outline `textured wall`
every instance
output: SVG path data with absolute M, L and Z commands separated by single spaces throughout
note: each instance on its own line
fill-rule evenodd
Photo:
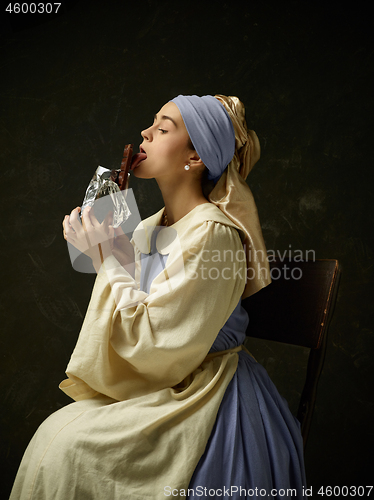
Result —
M 169 99 L 180 93 L 201 95 L 219 93 L 239 96 L 246 103 L 248 124 L 257 131 L 262 145 L 262 158 L 248 178 L 257 202 L 267 247 L 275 251 L 314 250 L 316 258 L 339 258 L 343 273 L 306 456 L 308 482 L 316 488 L 323 485 L 364 484 L 372 478 L 373 414 L 373 292 L 372 175 L 373 57 L 372 18 L 356 1 L 351 7 L 308 1 L 189 2 L 184 4 L 170 0 L 138 3 L 79 1 L 59 17 L 21 30 L 17 19 L 4 21 L 0 46 L 0 80 L 1 278 L 0 305 L 1 343 L 1 453 L 3 498 L 7 495 L 24 450 L 38 425 L 51 413 L 70 401 L 57 387 L 74 346 L 89 298 L 94 276 L 73 272 L 61 232 L 61 219 L 82 201 L 84 190 L 96 166 L 119 167 L 124 143 L 140 143 L 140 131 L 151 123 L 153 115 Z M 268 370 L 294 409 L 301 388 L 306 350 L 250 340 L 253 352 Z M 142 217 L 148 216 L 163 206 L 155 181 L 132 180 Z

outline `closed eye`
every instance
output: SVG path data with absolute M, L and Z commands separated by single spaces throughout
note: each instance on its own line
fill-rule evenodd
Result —
M 167 133 L 167 130 L 166 130 L 159 128 L 158 130 L 162 133 L 165 134 L 163 133 Z

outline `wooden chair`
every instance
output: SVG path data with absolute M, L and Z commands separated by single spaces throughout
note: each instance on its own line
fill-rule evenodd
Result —
M 247 336 L 307 347 L 310 348 L 305 384 L 300 400 L 297 417 L 301 424 L 301 430 L 305 449 L 315 403 L 318 381 L 322 370 L 326 348 L 327 333 L 335 305 L 341 271 L 337 260 L 321 260 L 298 262 L 293 259 L 285 259 L 270 263 L 272 278 L 272 283 L 257 293 L 242 302 L 249 315 L 250 320 L 247 332 Z

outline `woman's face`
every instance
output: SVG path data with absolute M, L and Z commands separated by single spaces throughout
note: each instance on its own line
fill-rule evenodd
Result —
M 133 173 L 137 178 L 154 178 L 158 179 L 170 177 L 179 177 L 185 174 L 184 165 L 186 165 L 195 154 L 189 147 L 189 137 L 181 115 L 177 106 L 172 102 L 167 102 L 155 116 L 153 125 L 141 132 L 143 138 L 143 142 L 140 146 L 140 151 L 146 153 L 147 157 L 143 160 L 134 168 Z

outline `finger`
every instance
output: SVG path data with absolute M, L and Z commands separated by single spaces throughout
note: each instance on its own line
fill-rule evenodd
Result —
M 70 228 L 72 231 L 73 229 L 70 223 L 70 219 L 68 215 L 67 216 L 66 214 L 61 223 L 63 231 L 64 237 L 66 240 L 65 235 L 66 237 L 65 228 L 67 229 Z
M 112 226 L 114 218 L 114 216 L 113 211 L 112 211 L 108 213 L 105 219 L 108 226 Z
M 84 231 L 85 236 L 87 240 L 87 242 L 90 247 L 94 247 L 106 239 L 106 235 L 103 236 L 98 230 L 101 226 L 94 215 L 92 208 L 90 206 L 85 208 L 83 212 L 82 219 L 82 223 Z
M 113 221 L 113 212 L 108 212 L 103 221 L 101 224 L 102 227 L 108 227 L 106 228 L 112 227 Z
M 94 214 L 94 212 L 93 207 L 89 206 L 88 208 L 87 206 L 83 212 L 82 219 L 84 222 L 86 231 L 92 230 L 96 227 L 100 226 L 100 224 Z
M 70 220 L 70 216 L 66 215 L 65 214 L 63 221 L 62 219 L 62 223 L 63 229 L 67 223 L 71 228 Z
M 70 223 L 70 217 L 67 215 L 65 215 L 65 217 L 63 221 L 63 228 L 65 233 L 70 232 L 74 232 L 74 231 Z
M 65 214 L 65 217 L 62 223 L 63 231 L 63 236 L 66 241 L 67 239 L 67 237 L 65 229 L 65 220 L 67 216 Z
M 79 233 L 80 232 L 82 228 L 79 218 L 80 207 L 76 207 L 71 213 L 69 218 L 69 222 L 73 230 L 77 233 Z
M 70 216 L 66 215 L 63 224 L 63 228 L 64 228 L 63 232 L 64 238 L 67 242 L 71 244 L 81 252 L 85 253 L 90 247 L 89 240 L 86 233 L 80 224 L 80 229 L 79 234 L 76 233 L 70 223 Z
M 68 241 L 72 241 L 76 234 L 70 223 L 69 217 L 67 214 L 64 219 L 62 224 L 63 226 L 63 232 L 64 238 Z

